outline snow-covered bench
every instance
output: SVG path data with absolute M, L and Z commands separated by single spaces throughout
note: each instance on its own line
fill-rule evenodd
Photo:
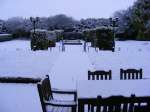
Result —
M 70 90 L 68 91 L 64 90 L 52 89 L 51 86 L 50 82 L 49 77 L 50 76 L 46 75 L 46 78 L 45 78 L 37 85 L 40 98 L 41 103 L 43 111 L 44 112 L 52 112 L 53 110 L 57 110 L 59 112 L 59 109 L 62 112 L 76 112 L 77 102 L 77 92 L 74 90 Z M 69 100 L 71 101 L 59 100 L 58 99 L 56 100 L 53 95 L 53 94 L 72 95 L 74 96 L 73 101 Z
M 0 77 L 0 110 L 2 112 L 42 112 L 42 108 L 41 105 L 37 88 L 37 82 L 41 81 L 40 80 L 40 78 L 33 78 L 15 77 Z

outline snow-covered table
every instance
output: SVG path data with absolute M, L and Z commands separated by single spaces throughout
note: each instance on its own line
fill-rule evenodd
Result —
M 150 96 L 150 80 L 146 79 L 148 80 L 103 80 L 85 81 L 80 81 L 77 83 L 78 101 L 78 111 L 80 111 L 84 112 L 84 105 L 95 101 L 98 95 L 101 95 L 103 97 L 108 97 L 114 95 L 120 95 L 127 96 L 131 96 L 131 94 L 135 94 L 137 96 Z
M 14 83 L 0 83 L 0 112 L 42 112 L 42 108 L 41 103 L 39 96 L 39 94 L 37 88 L 37 84 L 28 84 L 16 83 L 18 84 Z

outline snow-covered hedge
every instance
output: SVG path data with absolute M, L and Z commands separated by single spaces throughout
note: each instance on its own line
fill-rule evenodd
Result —
M 35 33 L 34 35 L 34 30 L 31 31 L 31 50 L 45 50 L 49 48 L 47 47 L 55 47 L 56 43 L 55 43 L 57 36 L 56 38 L 56 33 L 54 31 L 50 31 L 38 29 L 37 30 L 36 28 Z
M 11 40 L 12 39 L 12 35 L 10 34 L 0 34 L 0 42 L 5 41 Z
M 56 34 L 57 38 L 56 40 L 57 42 L 63 39 L 63 32 L 65 31 L 61 30 L 54 30 Z
M 111 27 L 97 27 L 97 28 L 85 30 L 84 33 L 84 37 L 85 35 L 86 40 L 91 42 L 91 46 L 93 47 L 97 47 L 102 50 L 114 50 L 114 44 L 115 46 L 114 41 L 114 39 L 112 29 Z
M 96 31 L 96 40 L 97 38 L 96 46 L 101 50 L 110 50 L 114 51 L 114 49 L 115 45 L 113 32 L 111 28 L 107 27 L 101 27 L 99 28 L 98 28 L 94 31 Z
M 84 37 L 87 42 L 91 42 L 91 46 L 94 47 L 94 43 L 95 33 L 95 29 L 88 29 L 83 31 Z

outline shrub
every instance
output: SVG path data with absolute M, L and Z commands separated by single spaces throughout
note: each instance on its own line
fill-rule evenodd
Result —
M 28 37 L 29 39 L 30 35 L 30 32 L 20 29 L 17 30 L 12 33 L 14 39 L 15 38 L 26 37 L 27 38 Z
M 76 32 L 64 32 L 63 37 L 64 39 L 69 40 L 82 39 L 84 38 L 82 33 Z
M 109 28 L 98 28 L 97 30 L 96 28 L 96 32 L 97 44 L 96 45 L 99 49 L 104 50 L 114 50 L 114 38 L 112 30 Z

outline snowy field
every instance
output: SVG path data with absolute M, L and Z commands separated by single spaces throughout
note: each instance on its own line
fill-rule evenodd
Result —
M 15 40 L 13 41 L 1 42 L 0 45 L 0 61 L 1 59 L 0 68 L 0 75 L 5 76 L 17 76 L 34 77 L 39 77 L 43 75 L 45 75 L 49 73 L 56 59 L 58 58 L 59 54 L 59 48 L 54 49 L 53 48 L 51 52 L 50 49 L 47 51 L 37 51 L 35 52 L 31 51 L 30 46 L 30 41 L 19 40 Z
M 47 74 L 49 74 L 52 85 L 52 87 L 62 89 L 77 89 L 77 84 L 79 80 L 87 80 L 87 76 L 88 70 L 112 70 L 112 78 L 116 80 L 117 78 L 119 81 L 120 68 L 133 68 L 137 69 L 142 68 L 143 70 L 143 77 L 148 79 L 150 76 L 150 42 L 146 41 L 116 41 L 116 52 L 106 51 L 100 51 L 96 52 L 94 48 L 89 47 L 89 51 L 85 52 L 83 50 L 83 46 L 79 45 L 66 45 L 65 52 L 62 52 L 60 43 L 57 43 L 57 47 L 47 51 L 37 51 L 35 52 L 30 50 L 30 41 L 20 40 L 12 40 L 14 41 L 2 42 L 0 44 L 0 76 L 5 76 L 36 77 L 43 77 Z M 41 112 L 40 102 L 38 96 L 37 88 L 36 85 L 28 84 L 30 85 L 12 84 L 0 84 L 0 112 L 16 112 L 16 105 L 18 112 L 29 112 L 30 109 L 33 112 Z
M 0 76 L 12 76 L 35 77 L 42 77 L 46 75 L 47 74 L 49 74 L 52 79 L 53 83 L 53 79 L 57 79 L 56 81 L 60 79 L 64 78 L 65 81 L 68 76 L 68 80 L 74 81 L 75 82 L 78 80 L 86 80 L 87 78 L 86 74 L 88 70 L 112 70 L 113 79 L 114 78 L 119 79 L 119 76 L 120 68 L 137 68 L 135 69 L 143 68 L 144 79 L 145 78 L 150 78 L 149 74 L 150 72 L 149 65 L 150 67 L 150 42 L 146 41 L 117 41 L 116 44 L 115 52 L 107 51 L 100 51 L 96 52 L 95 49 L 90 47 L 89 52 L 83 52 L 83 46 L 77 45 L 66 45 L 66 47 L 65 52 L 62 52 L 60 47 L 61 47 L 60 43 L 57 43 L 57 47 L 52 49 L 52 52 L 50 49 L 47 51 L 37 51 L 35 52 L 30 50 L 30 41 L 20 40 L 16 40 L 12 41 L 2 42 L 0 44 L 0 61 L 1 59 L 0 68 Z M 64 87 L 66 87 L 64 81 Z M 55 84 L 58 85 L 58 88 L 60 84 Z M 60 85 L 63 86 L 61 83 Z
M 18 77 L 16 76 L 25 77 L 43 77 L 50 72 L 51 69 L 55 61 L 58 57 L 60 53 L 59 52 L 59 47 L 50 51 L 50 49 L 47 51 L 40 51 L 34 52 L 30 50 L 30 41 L 16 40 L 12 41 L 2 42 L 0 44 L 0 76 L 13 76 Z M 42 112 L 42 110 L 36 84 L 5 84 L 1 83 L 0 86 L 0 91 L 1 89 L 0 96 L 0 112 Z
M 103 51 L 95 52 L 94 48 L 93 50 L 92 48 L 88 54 L 88 55 L 92 64 L 93 65 L 95 70 L 112 70 L 112 79 L 119 79 L 120 77 L 120 68 L 126 69 L 127 68 L 133 68 L 138 69 L 142 68 L 143 70 L 143 78 L 150 78 L 150 68 L 149 70 L 150 62 L 150 42 L 146 41 L 117 41 L 116 43 L 115 52 Z

